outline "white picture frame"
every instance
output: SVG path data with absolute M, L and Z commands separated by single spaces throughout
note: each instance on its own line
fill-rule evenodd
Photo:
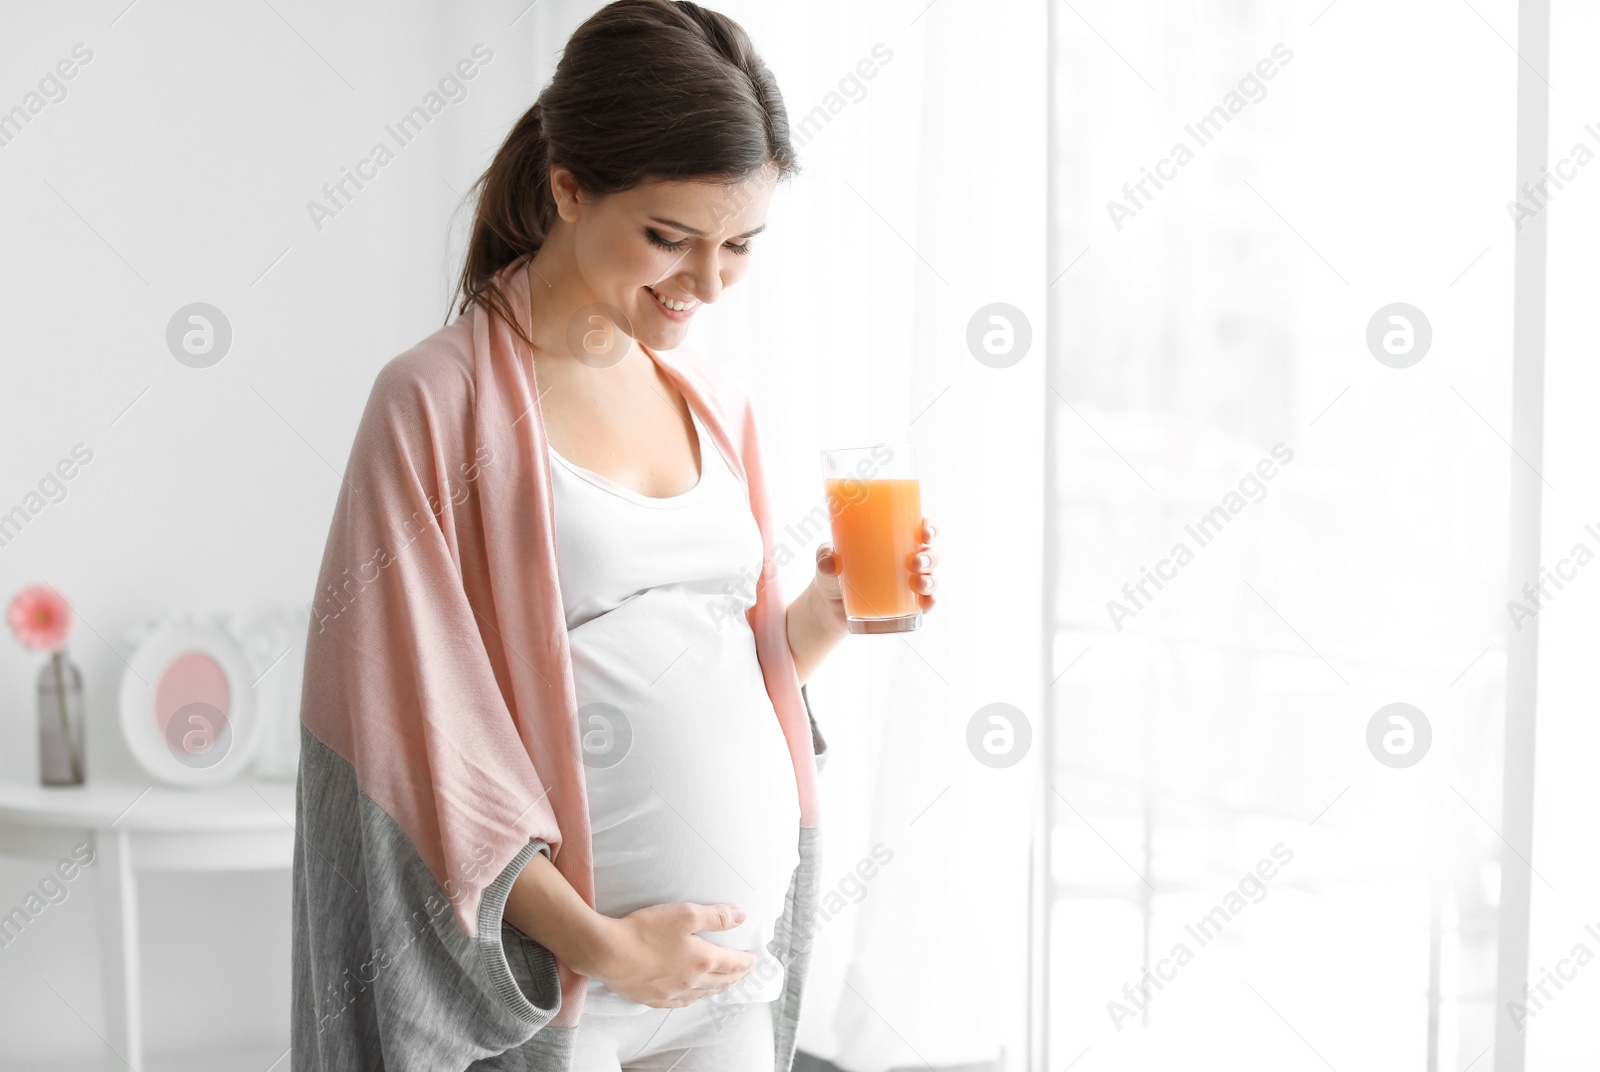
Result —
M 123 739 L 135 762 L 153 779 L 165 785 L 197 788 L 228 782 L 250 769 L 259 741 L 261 724 L 253 685 L 251 663 L 239 641 L 221 624 L 184 619 L 156 621 L 143 634 L 124 671 L 119 694 L 119 723 Z

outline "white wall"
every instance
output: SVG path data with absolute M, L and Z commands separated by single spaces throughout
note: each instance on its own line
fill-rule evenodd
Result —
M 90 777 L 137 776 L 117 732 L 115 702 L 129 627 L 162 609 L 248 613 L 308 602 L 344 460 L 373 375 L 383 362 L 442 325 L 460 242 L 451 247 L 452 208 L 550 72 L 558 43 L 536 44 L 533 16 L 511 24 L 526 4 L 313 4 L 295 0 L 245 4 L 13 5 L 0 41 L 0 108 L 10 109 L 80 43 L 93 53 L 53 102 L 0 151 L 0 201 L 5 207 L 0 303 L 5 325 L 0 376 L 0 510 L 10 510 L 79 442 L 94 458 L 0 555 L 0 599 L 41 580 L 59 587 L 82 617 L 69 648 L 87 679 Z M 143 890 L 149 1047 L 160 1050 L 287 1038 L 289 965 L 288 874 L 260 877 L 157 876 Z M 0 1068 L 28 1066 L 45 1057 L 111 1057 L 84 1021 L 101 1024 L 93 887 L 82 886 L 0 954 Z M 388 136 L 384 132 L 480 42 L 494 54 L 452 103 L 335 217 L 315 228 L 305 204 Z M 0 640 L 0 777 L 34 780 L 37 748 L 31 688 L 41 660 L 7 638 Z M 181 366 L 166 349 L 166 323 L 179 306 L 204 301 L 223 310 L 235 334 L 229 356 L 209 370 Z M 10 906 L 38 882 L 43 864 L 0 862 L 0 904 Z

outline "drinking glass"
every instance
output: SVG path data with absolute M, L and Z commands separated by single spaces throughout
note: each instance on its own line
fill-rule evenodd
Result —
M 912 587 L 912 561 L 919 548 L 922 511 L 913 448 L 907 444 L 878 444 L 873 446 L 822 451 L 822 468 L 834 546 L 841 563 L 841 589 L 850 633 L 891 633 L 919 629 L 923 621 L 917 592 Z

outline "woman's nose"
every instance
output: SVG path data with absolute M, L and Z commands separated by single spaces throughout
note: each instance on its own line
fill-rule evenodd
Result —
M 720 254 L 712 250 L 691 264 L 686 264 L 684 276 L 685 290 L 703 303 L 710 304 L 718 298 L 722 289 Z

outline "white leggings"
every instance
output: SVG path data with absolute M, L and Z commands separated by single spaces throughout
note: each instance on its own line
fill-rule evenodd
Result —
M 577 1025 L 572 1072 L 753 1072 L 774 1068 L 775 1059 L 774 1027 L 770 1002 L 715 1006 L 702 999 L 683 1007 L 620 1015 L 582 1014 Z

